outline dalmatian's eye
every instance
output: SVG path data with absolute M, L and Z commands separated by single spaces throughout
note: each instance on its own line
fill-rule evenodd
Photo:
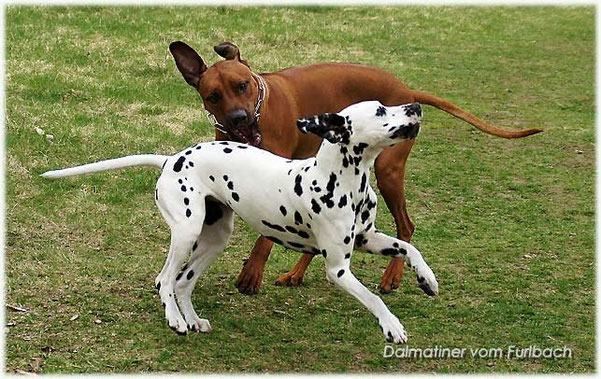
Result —
M 242 93 L 246 91 L 248 87 L 249 82 L 247 81 L 243 82 L 240 82 L 238 85 L 238 90 Z
M 220 95 L 218 93 L 214 92 L 206 98 L 206 102 L 207 101 L 213 104 L 217 104 L 218 103 L 220 99 Z

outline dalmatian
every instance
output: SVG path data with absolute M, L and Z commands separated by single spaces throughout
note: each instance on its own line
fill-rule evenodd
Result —
M 191 294 L 197 281 L 223 251 L 232 233 L 234 212 L 255 230 L 285 248 L 325 257 L 326 278 L 361 302 L 377 319 L 387 341 L 399 344 L 407 342 L 407 334 L 402 324 L 379 297 L 367 289 L 350 271 L 351 255 L 355 249 L 366 253 L 402 258 L 416 274 L 419 286 L 428 296 L 438 294 L 438 283 L 434 274 L 417 249 L 411 244 L 378 231 L 374 225 L 378 198 L 369 183 L 370 172 L 376 158 L 382 149 L 401 141 L 415 138 L 419 131 L 422 112 L 418 103 L 395 106 L 385 106 L 375 100 L 353 104 L 338 113 L 327 113 L 297 120 L 297 125 L 301 132 L 316 134 L 324 139 L 316 156 L 302 160 L 288 160 L 252 146 L 229 141 L 200 143 L 172 156 L 156 155 L 134 155 L 43 173 L 44 178 L 57 178 L 140 165 L 160 167 L 161 171 L 155 190 L 155 201 L 171 232 L 170 248 L 165 264 L 155 280 L 168 324 L 176 333 L 184 335 L 189 331 L 206 332 L 212 330 L 209 321 L 198 316 L 191 302 Z

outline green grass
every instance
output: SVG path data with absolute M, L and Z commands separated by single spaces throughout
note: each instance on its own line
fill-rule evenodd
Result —
M 7 160 L 6 303 L 27 308 L 26 314 L 7 310 L 6 370 L 47 373 L 92 372 L 491 372 L 590 372 L 595 370 L 594 189 L 594 7 L 271 7 L 12 7 L 6 12 L 6 126 Z M 238 220 L 230 246 L 197 286 L 192 302 L 213 325 L 214 333 L 178 337 L 167 327 L 153 281 L 165 260 L 169 233 L 152 200 L 157 171 L 140 168 L 57 181 L 44 180 L 37 175 L 46 170 L 139 152 L 173 153 L 198 141 L 212 139 L 212 128 L 206 120 L 197 94 L 183 81 L 167 50 L 169 42 L 180 39 L 189 42 L 210 64 L 218 59 L 211 47 L 227 39 L 239 45 L 243 56 L 258 73 L 322 61 L 360 62 L 381 67 L 403 80 L 410 87 L 440 95 L 494 124 L 510 128 L 543 127 L 547 132 L 521 140 L 503 140 L 486 135 L 442 112 L 426 107 L 423 127 L 407 166 L 408 211 L 417 226 L 414 241 L 438 276 L 441 296 L 428 299 L 417 287 L 411 274 L 404 277 L 401 289 L 383 299 L 409 331 L 409 347 L 501 347 L 516 346 L 567 347 L 573 350 L 573 359 L 464 359 L 416 360 L 383 358 L 384 342 L 375 319 L 358 302 L 326 283 L 322 259 L 315 260 L 301 289 L 275 287 L 272 282 L 300 257 L 276 247 L 267 265 L 261 294 L 249 298 L 237 293 L 233 283 L 257 235 Z M 359 254 L 352 259 L 354 273 L 374 292 L 388 260 Z M 393 220 L 381 200 L 378 227 L 392 234 Z M 35 131 L 36 126 L 55 137 L 52 143 Z

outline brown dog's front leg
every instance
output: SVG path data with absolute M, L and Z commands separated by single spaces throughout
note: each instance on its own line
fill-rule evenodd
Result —
M 377 159 L 375 165 L 375 170 L 378 187 L 386 203 L 394 218 L 397 230 L 397 237 L 407 242 L 409 242 L 414 231 L 414 226 L 407 213 L 404 189 L 404 183 L 405 167 L 406 161 L 415 140 L 411 140 L 396 145 L 383 151 Z M 399 287 L 401 278 L 404 270 L 404 262 L 398 258 L 392 258 L 387 267 L 382 277 L 380 288 L 380 293 L 389 293 L 393 290 Z
M 302 282 L 307 268 L 310 264 L 314 256 L 315 255 L 309 254 L 303 254 L 293 269 L 277 278 L 275 282 L 276 285 L 285 286 L 299 286 Z
M 238 277 L 235 284 L 241 294 L 251 295 L 258 293 L 260 287 L 262 283 L 264 267 L 274 243 L 262 236 L 255 242 L 255 244 L 250 255 Z

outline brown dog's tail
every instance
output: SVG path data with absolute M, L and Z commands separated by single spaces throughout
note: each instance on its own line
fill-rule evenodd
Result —
M 507 130 L 491 125 L 469 113 L 463 110 L 454 104 L 436 96 L 424 92 L 416 91 L 412 91 L 415 101 L 435 107 L 444 111 L 460 119 L 469 123 L 484 132 L 492 135 L 508 139 L 525 137 L 534 134 L 542 132 L 542 129 L 529 129 L 517 131 Z

